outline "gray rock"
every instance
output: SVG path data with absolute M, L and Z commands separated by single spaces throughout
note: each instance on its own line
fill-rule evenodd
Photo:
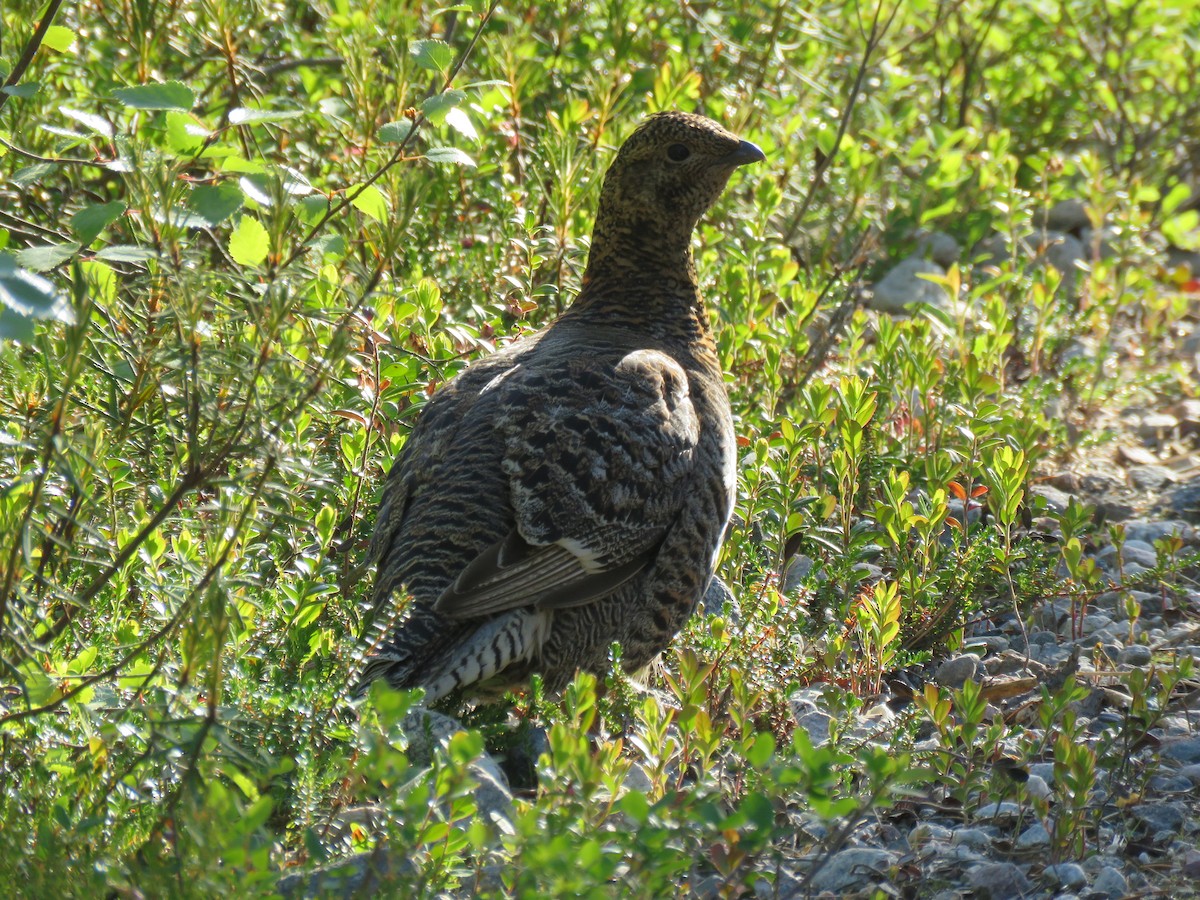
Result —
M 1127 580 L 1132 579 L 1136 579 L 1148 572 L 1153 567 L 1148 567 L 1137 562 L 1127 562 L 1122 566 L 1121 571 Z
M 1080 240 L 1072 235 L 1053 231 L 1046 231 L 1045 257 L 1048 263 L 1062 275 L 1062 283 L 1068 292 L 1073 291 L 1076 281 L 1082 273 L 1081 265 L 1089 259 L 1086 249 Z
M 945 843 L 949 841 L 951 836 L 951 830 L 947 827 L 931 823 L 921 822 L 912 828 L 907 837 L 907 843 L 910 849 L 917 850 L 931 843 Z
M 1096 500 L 1094 504 L 1097 514 L 1110 523 L 1121 523 L 1132 517 L 1135 511 L 1133 504 L 1115 495 L 1109 495 Z
M 877 883 L 882 878 L 886 878 L 888 870 L 896 856 L 884 850 L 866 847 L 856 847 L 843 850 L 835 854 L 817 871 L 812 880 L 812 887 L 817 891 L 846 891 L 863 886 Z
M 1000 233 L 993 233 L 976 244 L 971 253 L 971 257 L 977 264 L 985 266 L 999 266 L 1012 258 L 1012 252 L 1008 236 Z M 1024 253 L 1025 256 L 1030 257 L 1031 253 Z M 1024 242 L 1018 241 L 1019 246 Z
M 464 729 L 461 723 L 454 718 L 432 710 L 417 708 L 406 715 L 401 727 L 409 741 L 407 752 L 410 762 L 418 766 L 431 765 L 435 751 L 446 747 L 453 735 Z M 505 775 L 495 760 L 485 753 L 469 765 L 469 773 L 478 782 L 474 795 L 479 815 L 489 821 L 500 819 L 511 821 L 513 816 L 512 795 Z
M 965 642 L 965 649 L 969 651 L 976 649 L 981 650 L 985 656 L 1000 655 L 1011 647 L 1010 639 L 1001 635 L 979 635 L 968 638 Z
M 1200 764 L 1200 736 L 1171 742 L 1163 746 L 1160 751 L 1160 757 L 1171 760 L 1187 765 Z
M 1065 623 L 1069 626 L 1073 611 L 1071 605 L 1068 601 L 1058 600 L 1044 603 L 1035 610 L 1034 622 L 1042 631 L 1040 636 L 1037 632 L 1029 638 L 1033 644 L 1052 645 L 1057 643 L 1057 633 Z M 1048 633 L 1050 638 L 1042 636 Z
M 1123 554 L 1133 550 L 1136 555 L 1128 558 L 1134 558 L 1146 565 L 1150 565 L 1155 563 L 1157 559 L 1157 551 L 1153 543 L 1131 537 L 1127 535 L 1123 545 Z
M 1068 660 L 1072 654 L 1072 649 L 1068 646 L 1042 645 L 1032 650 L 1030 656 L 1046 667 L 1054 668 Z M 1063 633 L 1065 637 L 1070 632 L 1070 625 L 1069 621 L 1063 624 Z
M 1200 480 L 1194 479 L 1186 483 L 1180 484 L 1167 491 L 1166 496 L 1166 502 L 1175 515 L 1189 522 L 1200 522 Z
M 1128 890 L 1128 882 L 1119 870 L 1111 866 L 1105 866 L 1096 876 L 1091 886 L 1091 893 L 1112 898 L 1119 898 L 1124 897 Z
M 490 823 L 502 820 L 511 824 L 514 816 L 513 805 L 513 797 L 504 774 L 492 756 L 485 754 L 470 764 L 469 770 L 477 785 L 473 792 L 479 816 Z
M 778 867 L 773 874 L 773 881 L 766 878 L 757 878 L 754 887 L 755 896 L 761 900 L 778 900 L 784 898 L 800 897 L 802 893 L 802 883 L 795 873 L 783 867 Z
M 945 276 L 945 270 L 940 266 L 920 256 L 916 255 L 905 258 L 892 269 L 874 286 L 869 306 L 882 312 L 897 313 L 911 312 L 910 307 L 916 304 L 925 304 L 944 309 L 949 307 L 951 299 L 943 286 L 920 277 L 926 275 Z
M 1050 799 L 1052 792 L 1047 782 L 1041 776 L 1030 773 L 1025 784 L 1025 790 L 1029 796 L 1039 799 Z
M 1161 774 L 1151 777 L 1148 783 L 1151 790 L 1159 794 L 1167 794 L 1190 793 L 1192 789 L 1192 782 L 1190 778 L 1180 773 L 1173 774 Z
M 1028 767 L 1031 777 L 1035 776 L 1041 778 L 1045 783 L 1050 784 L 1054 782 L 1054 764 L 1046 762 L 1031 763 Z
M 967 874 L 968 885 L 976 892 L 974 896 L 988 900 L 1007 900 L 1026 896 L 1034 887 L 1020 868 L 1012 863 L 988 863 L 971 869 Z
M 1179 775 L 1186 778 L 1195 786 L 1200 786 L 1200 763 L 1186 764 L 1178 770 Z
M 1158 489 L 1175 481 L 1175 474 L 1169 467 L 1158 465 L 1140 465 L 1131 467 L 1127 471 L 1130 482 L 1135 489 L 1145 491 Z
M 1060 514 L 1066 511 L 1072 496 L 1061 489 L 1048 484 L 1038 484 L 1031 489 L 1031 494 L 1035 499 L 1039 497 L 1045 500 L 1046 509 L 1051 512 Z
M 982 519 L 983 511 L 983 506 L 974 500 L 965 504 L 961 499 L 951 498 L 947 503 L 949 514 L 961 523 L 965 522 L 969 526 L 975 525 Z M 956 526 L 947 525 L 944 531 L 959 531 Z
M 797 725 L 803 729 L 808 735 L 810 740 L 814 746 L 820 746 L 828 742 L 830 738 L 830 726 L 833 718 L 828 714 L 817 710 L 800 715 L 796 717 Z
M 975 680 L 979 679 L 980 665 L 979 658 L 971 654 L 963 654 L 944 661 L 938 668 L 934 676 L 935 683 L 945 687 L 960 688 L 967 680 Z
M 955 828 L 950 841 L 953 846 L 965 846 L 985 854 L 993 849 L 995 838 L 994 829 L 974 827 Z
M 1148 440 L 1157 439 L 1164 435 L 1169 434 L 1179 427 L 1179 421 L 1175 416 L 1160 412 L 1146 415 L 1138 428 L 1138 435 Z
M 829 740 L 832 716 L 825 710 L 823 692 L 818 688 L 803 688 L 793 693 L 789 699 L 789 706 L 797 724 L 807 733 L 814 746 L 820 746 Z
M 1051 839 L 1046 828 L 1040 823 L 1035 823 L 1020 834 L 1016 842 L 1017 848 L 1021 850 L 1033 850 L 1048 846 Z
M 630 767 L 626 775 L 623 785 L 626 792 L 647 794 L 653 790 L 653 784 L 643 765 L 635 762 Z
M 977 812 L 977 818 L 981 820 L 1004 821 L 1014 821 L 1022 815 L 1022 807 L 1012 801 L 999 801 L 983 805 Z
M 723 616 L 735 625 L 740 621 L 740 608 L 735 595 L 726 582 L 718 576 L 714 576 L 710 582 L 701 601 L 701 612 L 706 615 L 712 615 Z
M 1092 228 L 1092 221 L 1088 214 L 1088 209 L 1084 202 L 1075 198 L 1071 198 L 1060 201 L 1052 206 L 1046 213 L 1044 219 L 1044 226 L 1049 230 L 1064 232 L 1080 232 L 1085 228 Z
M 1157 518 L 1157 520 L 1148 520 L 1148 518 L 1134 518 L 1126 523 L 1126 540 L 1144 541 L 1150 546 L 1154 547 L 1154 541 L 1158 541 L 1176 534 L 1183 539 L 1184 544 L 1193 544 L 1196 540 L 1196 529 L 1179 518 Z
M 802 586 L 814 567 L 815 563 L 809 556 L 797 555 L 787 561 L 782 572 L 780 588 L 781 592 L 786 595 Z
M 1186 437 L 1200 432 L 1200 400 L 1190 399 L 1185 399 L 1174 404 L 1165 411 L 1174 416 L 1179 420 L 1180 433 Z
M 1080 865 L 1073 863 L 1062 863 L 1048 866 L 1043 871 L 1043 875 L 1051 880 L 1055 885 L 1068 888 L 1078 888 L 1087 885 L 1087 875 Z
M 387 814 L 383 807 L 376 805 L 362 805 L 344 809 L 333 818 L 322 837 L 328 847 L 349 840 L 354 830 L 358 829 L 369 834 L 374 834 L 380 831 L 386 822 Z
M 1084 617 L 1082 624 L 1082 633 L 1086 636 L 1090 636 L 1094 635 L 1101 630 L 1108 627 L 1113 623 L 1113 619 L 1109 616 L 1102 613 L 1090 613 Z
M 1118 663 L 1136 667 L 1142 667 L 1147 665 L 1151 662 L 1152 654 L 1150 648 L 1144 645 L 1136 644 L 1126 646 L 1120 650 L 1117 656 Z
M 961 255 L 962 249 L 957 240 L 945 232 L 937 231 L 928 232 L 922 231 L 918 240 L 916 252 L 929 259 L 946 269 L 958 262 Z
M 1115 571 L 1119 568 L 1124 568 L 1131 564 L 1135 564 L 1147 568 L 1152 568 L 1157 565 L 1157 553 L 1151 548 L 1147 549 L 1143 546 L 1127 541 L 1118 555 L 1116 547 L 1112 545 L 1107 545 L 1099 550 L 1094 557 L 1098 565 L 1109 571 Z
M 411 764 L 418 766 L 429 766 L 432 762 L 435 749 L 445 747 L 451 737 L 464 729 L 461 723 L 452 717 L 439 712 L 418 707 L 407 714 L 401 724 L 401 728 L 408 740 L 406 754 Z

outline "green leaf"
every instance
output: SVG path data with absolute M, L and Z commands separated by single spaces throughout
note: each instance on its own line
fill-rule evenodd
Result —
M 64 53 L 72 49 L 76 39 L 76 34 L 64 26 L 51 25 L 47 30 L 43 38 L 42 45 L 51 49 Z
M 223 171 L 231 173 L 264 174 L 267 170 L 266 164 L 258 159 L 248 160 L 236 154 L 223 159 L 221 166 Z
M 464 152 L 456 148 L 446 147 L 430 148 L 425 154 L 425 158 L 432 162 L 442 164 L 456 164 L 475 167 L 476 163 L 471 157 Z
M 393 122 L 387 123 L 379 128 L 376 134 L 377 139 L 384 143 L 400 143 L 410 135 L 414 130 L 412 121 L 402 120 Z
M 115 302 L 117 294 L 117 277 L 115 271 L 105 263 L 97 260 L 86 260 L 81 263 L 82 271 L 92 292 L 99 304 L 106 305 Z
M 114 97 L 125 106 L 136 109 L 149 110 L 190 110 L 195 103 L 195 96 L 192 90 L 178 80 L 116 89 L 113 93 Z
M 454 52 L 450 45 L 440 40 L 419 40 L 413 43 L 411 51 L 418 66 L 425 69 L 444 73 L 454 60 Z
M 166 113 L 166 143 L 169 149 L 178 155 L 192 156 L 198 153 L 211 132 L 192 115 L 184 111 L 171 110 Z
M 351 202 L 352 206 L 376 221 L 384 223 L 389 219 L 390 209 L 387 201 L 382 192 L 373 186 L 368 186 L 355 196 Z
M 153 249 L 132 245 L 113 245 L 100 250 L 95 254 L 96 258 L 113 262 L 136 263 L 144 262 L 154 258 L 158 255 Z
M 1170 216 L 1185 201 L 1190 197 L 1191 191 L 1188 185 L 1183 183 L 1177 183 L 1169 192 L 1162 202 L 1162 213 L 1166 216 Z
M 247 108 L 236 108 L 229 113 L 228 120 L 231 125 L 244 125 L 279 121 L 296 118 L 304 114 L 303 110 L 259 110 Z
M 0 302 L 0 340 L 11 340 L 18 343 L 27 343 L 35 337 L 34 318 L 20 315 Z M 2 280 L 0 278 L 0 294 L 4 290 Z
M 266 258 L 269 251 L 269 237 L 266 229 L 255 217 L 243 215 L 230 238 L 229 249 L 231 255 L 238 264 L 245 266 L 255 266 L 261 264 Z
M 93 204 L 84 208 L 71 217 L 71 225 L 82 245 L 86 246 L 94 240 L 102 230 L 125 213 L 127 206 L 123 201 L 112 201 L 104 204 Z
M 70 243 L 37 246 L 24 249 L 17 254 L 17 261 L 23 266 L 35 272 L 42 272 L 51 270 L 73 257 L 80 248 L 80 244 Z
M 211 225 L 216 226 L 242 208 L 245 198 L 243 192 L 235 185 L 228 182 L 215 185 L 201 185 L 194 188 L 187 204 L 189 208 L 203 218 Z
M 17 265 L 17 259 L 8 253 L 0 253 L 0 338 L 10 338 L 20 341 L 30 339 L 33 334 L 33 319 L 51 319 L 70 324 L 76 320 L 67 298 L 52 282 Z
M 1187 250 L 1195 250 L 1200 249 L 1200 211 L 1192 209 L 1175 215 L 1163 222 L 1161 229 L 1163 235 L 1173 246 Z
M 331 203 L 328 197 L 321 194 L 313 194 L 307 197 L 302 198 L 298 205 L 299 217 L 307 224 L 312 225 L 317 223 L 331 209 Z
M 84 125 L 89 131 L 110 138 L 114 135 L 113 126 L 106 119 L 99 115 L 62 106 L 58 111 L 64 115 Z
M 471 141 L 478 141 L 478 134 L 470 118 L 465 111 L 459 108 L 455 108 L 448 111 L 445 116 L 446 123 Z
M 56 166 L 52 163 L 38 163 L 23 167 L 12 174 L 11 179 L 12 183 L 22 187 L 28 187 L 39 182 L 43 177 L 56 171 Z
M 448 90 L 428 98 L 422 105 L 422 111 L 432 124 L 441 124 L 446 118 L 447 113 L 459 105 L 466 97 L 465 92 L 458 90 Z
M 39 82 L 29 82 L 22 84 L 0 87 L 0 92 L 16 98 L 25 99 L 32 97 L 37 94 L 41 86 Z
M 637 791 L 628 791 L 620 800 L 618 805 L 621 811 L 639 825 L 645 825 L 649 818 L 650 806 L 644 794 Z

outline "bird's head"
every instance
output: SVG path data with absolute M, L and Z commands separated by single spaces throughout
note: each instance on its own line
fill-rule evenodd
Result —
M 702 116 L 676 111 L 657 113 L 648 117 L 624 143 L 605 176 L 597 224 L 653 230 L 659 234 L 644 236 L 682 237 L 686 243 L 698 221 L 719 197 L 733 171 L 740 166 L 765 159 L 763 152 L 754 144 L 740 139 L 715 122 Z

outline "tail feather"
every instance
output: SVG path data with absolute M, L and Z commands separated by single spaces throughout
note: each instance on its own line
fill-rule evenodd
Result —
M 402 624 L 391 641 L 365 664 L 353 695 L 360 698 L 375 679 L 382 678 L 395 688 L 423 687 L 426 692 L 426 702 L 431 704 L 461 689 L 467 690 L 503 676 L 506 670 L 532 662 L 547 636 L 553 613 L 520 609 L 495 618 L 473 623 L 451 623 L 439 616 L 415 617 Z M 430 645 L 439 648 L 433 655 L 428 652 Z M 435 619 L 440 619 L 441 628 L 435 631 Z

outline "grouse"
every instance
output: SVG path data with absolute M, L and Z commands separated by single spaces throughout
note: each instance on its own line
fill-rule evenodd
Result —
M 612 642 L 620 643 L 623 669 L 633 673 L 651 663 L 691 616 L 711 580 L 735 490 L 735 439 L 729 402 L 690 247 L 693 230 L 739 166 L 766 159 L 762 150 L 702 116 L 675 111 L 650 115 L 623 144 L 605 177 L 581 291 L 567 310 L 548 327 L 470 365 L 438 390 L 426 405 L 386 480 L 369 553 L 377 565 L 376 609 L 404 588 L 412 597 L 394 632 L 362 669 L 358 692 L 380 677 L 396 688 L 423 687 L 428 704 L 452 696 L 489 697 L 523 685 L 536 672 L 550 691 L 561 691 L 579 670 L 607 673 Z

